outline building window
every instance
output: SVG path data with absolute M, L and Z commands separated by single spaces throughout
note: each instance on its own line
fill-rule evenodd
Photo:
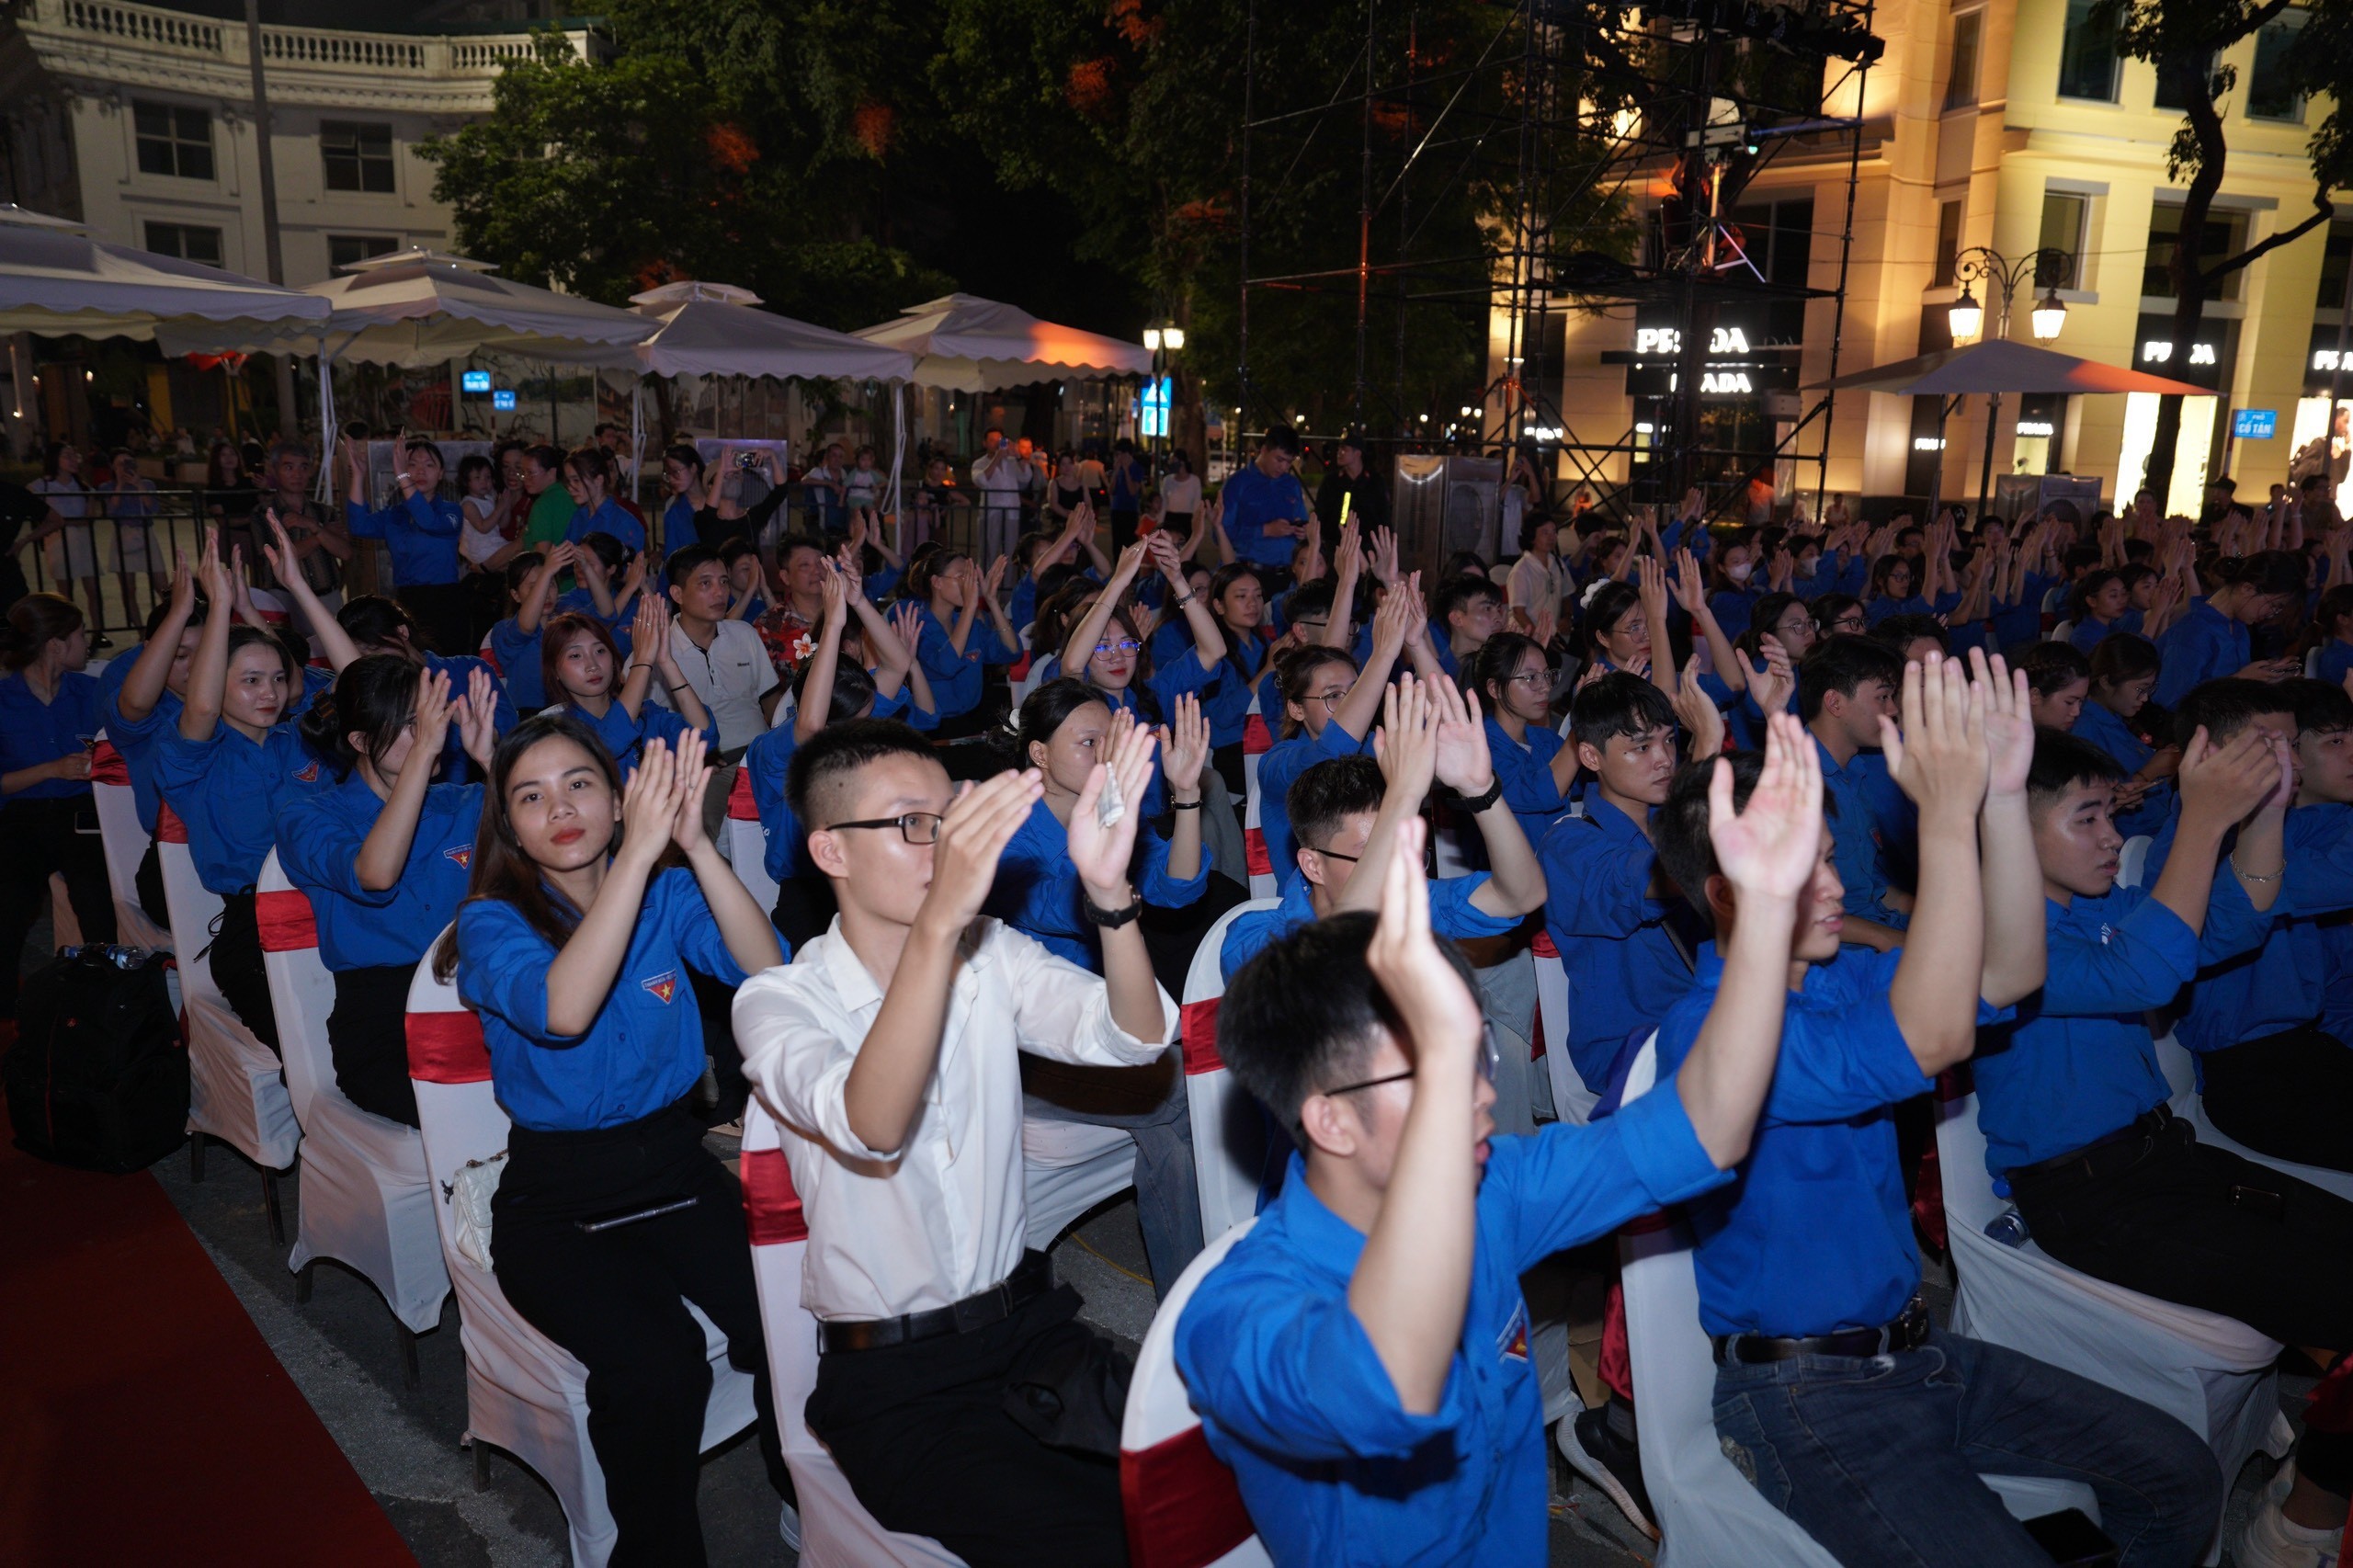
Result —
M 2307 16 L 2303 12 L 2290 9 L 2257 32 L 2252 73 L 2249 76 L 2245 112 L 2250 119 L 2302 123 L 2304 118 L 2304 98 L 2296 86 L 2289 59 Z
M 2346 307 L 2348 268 L 2353 268 L 2353 222 L 2339 220 L 2329 226 L 2326 238 L 2322 272 L 2315 301 L 2316 317 L 2332 324 L 2339 319 Z
M 2176 294 L 2171 268 L 2178 240 L 2182 208 L 2178 204 L 2160 203 L 2153 208 L 2141 292 L 2145 299 L 2170 299 Z M 2217 207 L 2209 211 L 2198 258 L 2201 267 L 2209 267 L 2245 248 L 2248 221 L 2246 212 Z M 2240 268 L 2224 275 L 2214 287 L 2209 298 L 2225 301 L 2239 300 L 2245 269 Z
M 2043 249 L 2063 252 L 2066 258 L 2063 264 L 2046 263 L 2039 267 L 2035 281 L 2038 287 L 2075 290 L 2082 287 L 2082 255 L 2090 199 L 2079 194 L 2047 192 L 2043 198 L 2039 244 Z
M 2059 97 L 2111 103 L 2117 100 L 2120 64 L 2112 18 L 2095 16 L 2096 0 L 2069 0 L 2065 15 L 2057 92 Z
M 320 125 L 326 188 L 335 191 L 392 193 L 394 187 L 392 128 L 388 125 L 328 120 Z
M 1957 199 L 1939 202 L 1937 238 L 1931 283 L 1932 287 L 1948 287 L 1955 282 L 1961 226 L 1962 202 Z
M 1979 9 L 1954 17 L 1952 50 L 1944 107 L 1949 109 L 1977 102 L 1980 46 L 1984 13 Z
M 215 174 L 210 112 L 206 109 L 134 100 L 133 113 L 138 168 L 144 174 L 211 181 Z
M 2165 74 L 2160 69 L 2153 104 L 2157 109 L 2185 110 L 2188 104 L 2173 94 Z M 2217 56 L 2210 55 L 2203 68 L 2203 78 L 2207 81 L 2210 95 L 2213 92 L 2212 80 L 2218 62 Z
M 146 249 L 155 253 L 215 267 L 224 266 L 222 231 L 218 228 L 150 222 L 145 225 Z
M 331 271 L 338 272 L 356 263 L 392 253 L 398 248 L 398 241 L 392 237 L 372 235 L 331 235 L 327 236 Z

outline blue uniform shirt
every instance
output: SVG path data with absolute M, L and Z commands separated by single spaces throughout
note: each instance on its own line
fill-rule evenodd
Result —
M 2088 656 L 2107 636 L 2119 632 L 2138 633 L 2144 621 L 2140 611 L 2128 609 L 2114 621 L 2105 622 L 2088 616 L 2077 622 L 2071 631 L 2069 641 L 2074 647 Z
M 1708 605 L 1727 640 L 1736 641 L 1750 629 L 1755 603 L 1763 596 L 1754 589 L 1740 588 L 1721 590 L 1711 596 Z
M 612 536 L 632 552 L 642 551 L 646 542 L 643 525 L 615 500 L 608 496 L 596 509 L 576 506 L 566 530 L 565 541 L 578 543 L 590 534 L 600 532 Z
M 343 784 L 292 801 L 278 821 L 277 842 L 282 870 L 309 898 L 314 915 L 321 960 L 331 971 L 415 964 L 455 915 L 468 888 L 471 860 L 482 811 L 483 789 L 480 785 L 438 784 L 428 786 L 405 864 L 394 887 L 381 891 L 363 888 L 357 876 L 356 861 L 384 805 L 356 770 Z
M 2353 643 L 2332 637 L 2320 646 L 2316 677 L 2340 687 L 2347 672 L 2353 670 Z
M 1518 821 L 1531 846 L 1540 843 L 1555 821 L 1567 812 L 1570 801 L 1555 782 L 1552 764 L 1567 742 L 1556 732 L 1538 723 L 1527 726 L 1525 742 L 1516 742 L 1493 717 L 1484 721 L 1492 765 L 1503 787 L 1503 798 Z M 1265 758 L 1260 759 L 1263 780 Z
M 1042 800 L 1037 801 L 1003 852 L 984 911 L 1028 935 L 1057 955 L 1094 973 L 1102 973 L 1098 928 L 1086 919 L 1080 905 L 1086 896 L 1070 856 L 1067 831 Z M 1156 908 L 1180 908 L 1197 902 L 1207 886 L 1210 860 L 1204 849 L 1193 878 L 1179 880 L 1169 872 L 1170 845 L 1147 824 L 1139 825 L 1135 891 L 1145 903 Z
M 1262 716 L 1280 715 L 1282 709 L 1275 685 L 1275 672 L 1267 667 L 1267 642 L 1254 635 L 1235 640 L 1232 655 L 1222 658 L 1207 673 L 1209 678 L 1200 691 L 1203 716 L 1211 727 L 1212 746 L 1222 747 L 1243 740 L 1251 702 L 1265 687 L 1260 704 Z
M 461 573 L 459 542 L 464 518 L 459 504 L 417 494 L 381 512 L 357 502 L 347 507 L 347 527 L 354 537 L 381 539 L 390 553 L 395 583 L 401 586 L 455 584 Z
M 1817 737 L 1815 741 L 1826 794 L 1834 806 L 1827 824 L 1834 840 L 1833 859 L 1845 889 L 1844 906 L 1848 913 L 1902 930 L 1909 924 L 1905 916 L 1885 904 L 1884 894 L 1889 885 L 1884 849 L 1891 829 L 1900 837 L 1906 828 L 1888 796 L 1894 789 L 1881 753 L 1859 752 L 1841 767 Z
M 1563 818 L 1539 842 L 1540 859 L 1547 877 L 1546 929 L 1569 977 L 1568 1051 L 1582 1081 L 1597 1095 L 1617 1082 L 1648 1032 L 1692 983 L 1692 963 L 1686 956 L 1705 937 L 1682 900 L 1661 901 L 1649 895 L 1656 858 L 1651 842 L 1622 811 L 1589 789 L 1584 816 Z
M 2157 640 L 2162 664 L 2153 699 L 2167 709 L 2175 708 L 2188 690 L 2206 680 L 2235 676 L 2253 660 L 2248 628 L 2212 608 L 2203 597 L 2193 600 L 2188 609 Z
M 483 658 L 472 655 L 450 657 L 428 652 L 423 655 L 425 669 L 448 675 L 450 697 L 453 705 L 466 700 L 472 671 L 480 667 L 491 676 L 495 699 L 494 724 L 495 733 L 503 735 L 518 722 L 518 715 L 506 685 L 498 679 L 498 671 Z M 462 778 L 468 759 L 464 751 L 462 731 L 453 713 L 446 736 L 442 762 L 444 778 Z M 536 674 L 538 651 L 534 647 L 532 663 Z
M 2098 747 L 2131 774 L 2137 774 L 2154 754 L 2154 748 L 2141 739 L 2120 717 L 2096 700 L 2086 699 L 2071 733 Z M 2167 779 L 2152 787 L 2136 809 L 2114 818 L 2117 830 L 2128 837 L 2157 834 L 2170 817 L 2175 798 L 2173 783 Z
M 1300 776 L 1321 761 L 1370 753 L 1370 740 L 1358 741 L 1336 722 L 1328 721 L 1321 736 L 1312 736 L 1303 729 L 1295 736 L 1278 742 L 1259 758 L 1257 778 L 1259 790 L 1259 827 L 1278 888 L 1299 875 L 1295 856 L 1296 844 L 1288 821 L 1287 792 Z
M 1874 628 L 1885 619 L 1896 615 L 1929 615 L 1934 613 L 1934 608 L 1927 600 L 1915 594 L 1900 599 L 1882 595 L 1871 598 L 1865 607 L 1867 624 Z
M 2194 971 L 2202 951 L 2214 958 L 2253 944 L 2262 926 L 2234 875 L 2225 870 L 2216 880 L 2202 939 L 2143 887 L 2116 888 L 2101 899 L 2076 897 L 2070 906 L 2046 903 L 2049 973 L 2043 989 L 2019 1005 L 2014 1023 L 1982 1032 L 1972 1064 L 1990 1173 L 1995 1176 L 2080 1149 L 2120 1129 L 2170 1097 L 2171 1091 L 2158 1065 L 2144 1013 L 2168 1004 Z
M 596 733 L 625 775 L 636 763 L 643 742 L 658 738 L 673 747 L 679 737 L 693 731 L 693 727 L 673 710 L 654 702 L 650 697 L 642 703 L 638 718 L 632 721 L 618 697 L 613 699 L 600 718 L 570 699 L 562 704 L 563 710 Z M 715 729 L 706 728 L 701 732 L 708 744 L 716 751 L 718 744 Z
M 154 752 L 158 737 L 166 731 L 175 731 L 185 704 L 166 688 L 159 693 L 156 705 L 144 718 L 134 722 L 125 717 L 120 707 L 121 691 L 137 660 L 133 655 L 112 660 L 99 677 L 100 716 L 106 734 L 124 760 L 142 827 L 152 836 L 155 831 L 160 796 L 154 779 Z
M 2187 1010 L 2177 1025 L 2177 1037 L 2187 1049 L 2201 1054 L 2304 1027 L 2322 1016 L 2330 956 L 2320 921 L 2353 907 L 2353 807 L 2330 803 L 2295 807 L 2287 812 L 2285 824 L 2286 877 L 2273 908 L 2260 917 L 2248 911 L 2249 926 L 2242 938 L 2219 946 L 2210 937 Z M 2225 902 L 2223 884 L 2228 883 L 2238 906 L 2245 902 L 2235 875 L 2224 869 L 2218 876 L 2214 899 L 2218 913 Z M 2217 915 L 2209 915 L 2210 935 Z
M 961 654 L 956 652 L 948 626 L 926 605 L 922 611 L 915 654 L 931 686 L 939 718 L 951 719 L 970 711 L 981 703 L 985 665 L 1011 665 L 1018 660 L 1020 651 L 1006 647 L 996 635 L 992 619 L 983 613 L 977 614 Z
M 805 830 L 800 827 L 788 801 L 787 784 L 790 764 L 798 744 L 796 726 L 789 722 L 763 733 L 749 744 L 742 760 L 767 838 L 763 864 L 769 880 L 781 884 L 793 875 L 816 872 L 807 855 Z
M 1259 950 L 1314 920 L 1311 886 L 1303 875 L 1296 875 L 1288 882 L 1278 908 L 1245 912 L 1236 916 L 1228 929 L 1220 956 L 1224 977 L 1229 981 Z M 1489 915 L 1470 902 L 1472 894 L 1490 879 L 1486 872 L 1430 880 L 1428 886 L 1431 924 L 1436 933 L 1458 939 L 1502 936 L 1518 927 L 1520 917 Z
M 51 700 L 43 702 L 19 672 L 0 679 L 0 774 L 27 768 L 86 750 L 87 742 L 104 728 L 99 679 L 79 672 L 63 672 Z M 87 779 L 51 778 L 35 783 L 8 796 L 10 801 L 88 798 L 92 791 Z
M 1255 564 L 1286 570 L 1290 566 L 1298 540 L 1291 537 L 1267 537 L 1264 530 L 1268 522 L 1304 521 L 1310 514 L 1306 497 L 1295 472 L 1270 480 L 1254 462 L 1244 465 L 1223 483 L 1220 494 L 1222 526 L 1239 559 Z
M 1275 1562 L 1324 1567 L 1399 1563 L 1488 1568 L 1539 1568 L 1548 1560 L 1548 1482 L 1541 1430 L 1543 1397 L 1529 1353 L 1529 1320 L 1518 1275 L 1550 1254 L 1606 1234 L 1629 1219 L 1720 1186 L 1727 1177 L 1709 1163 L 1674 1091 L 1666 1088 L 1592 1126 L 1553 1126 L 1531 1136 L 1496 1136 L 1477 1194 L 1473 1267 L 1461 1338 L 1437 1412 L 1407 1415 L 1347 1294 L 1367 1238 L 1317 1199 L 1295 1153 L 1279 1195 L 1199 1287 L 1178 1322 L 1174 1355 L 1213 1453 L 1233 1470 L 1252 1521 Z
M 331 787 L 333 779 L 318 757 L 303 745 L 291 721 L 281 721 L 258 744 L 219 720 L 209 740 L 188 741 L 176 725 L 159 735 L 153 769 L 160 792 L 186 824 L 189 852 L 203 887 L 223 896 L 253 888 L 273 842 L 278 816 L 300 797 Z
M 733 987 L 748 978 L 732 958 L 692 870 L 675 868 L 654 878 L 610 992 L 586 1033 L 558 1036 L 547 1028 L 547 974 L 558 952 L 510 903 L 486 899 L 463 903 L 456 919 L 460 957 L 456 981 L 463 1001 L 480 1015 L 498 1102 L 515 1122 L 536 1131 L 581 1131 L 617 1126 L 648 1117 L 681 1099 L 704 1072 L 703 1035 L 688 967 Z
M 1889 988 L 1902 955 L 1847 948 L 1835 960 L 1808 966 L 1802 990 L 1789 995 L 1775 1076 L 1735 1186 L 1692 1207 L 1700 1316 L 1708 1333 L 1802 1336 L 1885 1324 L 1900 1313 L 1920 1283 L 1920 1271 L 1898 1156 L 1893 1106 L 1931 1090 L 1893 1016 Z M 1700 949 L 1694 986 L 1667 1011 L 1656 1036 L 1660 1075 L 1680 1066 L 1695 1042 L 1722 982 L 1723 963 L 1711 942 Z M 1979 1023 L 1998 1022 L 2011 1015 L 1980 1004 Z

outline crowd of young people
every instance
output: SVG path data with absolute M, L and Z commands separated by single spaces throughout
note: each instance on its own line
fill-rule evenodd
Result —
M 336 1083 L 363 1109 L 415 1123 L 399 1021 L 409 976 L 429 960 L 483 1017 L 496 1092 L 515 1124 L 491 1244 L 515 1308 L 588 1368 L 589 1426 L 627 1561 L 700 1561 L 694 1487 L 708 1362 L 693 1302 L 756 1381 L 769 1473 L 788 1499 L 734 1183 L 703 1142 L 755 1092 L 779 1120 L 811 1236 L 803 1289 L 824 1350 L 806 1418 L 874 1517 L 980 1563 L 1124 1562 L 1117 1434 L 1128 1369 L 1028 1243 L 1024 1119 L 1084 1119 L 1129 1132 L 1153 1284 L 1164 1294 L 1204 1244 L 1175 992 L 1256 872 L 1278 894 L 1224 923 L 1216 1053 L 1263 1108 L 1272 1157 L 1257 1225 L 1202 1282 L 1176 1329 L 1177 1368 L 1278 1562 L 1540 1562 L 1546 1554 L 1546 1426 L 1566 1460 L 1652 1530 L 1624 1356 L 1563 1375 L 1560 1313 L 1522 1293 L 1528 1271 L 1664 1208 L 1691 1223 L 1720 1438 L 1742 1476 L 1847 1564 L 2047 1562 L 1977 1474 L 1989 1468 L 2087 1482 L 2124 1564 L 2200 1561 L 2228 1488 L 2201 1437 L 2131 1397 L 1936 1323 L 1922 1296 L 1921 1110 L 1943 1074 L 1973 1070 L 1990 1168 L 2039 1246 L 2084 1274 L 2245 1321 L 2328 1371 L 2353 1336 L 2353 1203 L 2194 1138 L 2158 1066 L 2154 1027 L 2193 1051 L 2213 1126 L 2276 1162 L 2352 1169 L 2353 687 L 2301 672 L 2353 663 L 2347 529 L 2322 511 L 1999 519 L 1711 528 L 1697 501 L 1669 516 L 1523 512 L 1513 563 L 1457 557 L 1426 585 L 1387 529 L 1311 507 L 1281 428 L 1215 498 L 1136 512 L 1103 550 L 1086 487 L 982 557 L 937 540 L 897 558 L 858 469 L 839 475 L 839 533 L 773 537 L 680 449 L 658 542 L 615 500 L 610 455 L 521 449 L 445 480 L 429 442 L 405 449 L 399 504 L 377 512 L 356 479 L 342 526 L 391 550 L 399 594 L 327 603 L 303 571 L 303 528 L 271 506 L 176 573 L 139 648 L 92 679 L 81 612 L 47 594 L 11 608 L 0 698 L 0 823 L 17 830 L 0 910 L 19 950 L 54 870 L 93 941 L 114 923 L 85 812 L 94 737 L 113 743 L 150 832 L 168 806 L 225 917 L 200 958 L 256 1038 L 276 1042 L 252 891 L 271 847 L 317 913 Z M 2321 1568 L 2353 1492 L 2353 1402 L 2329 1376 L 2297 1450 L 2233 1544 L 2242 1568 Z M 1573 1107 L 1529 1071 L 1538 941 L 1566 971 Z M 768 833 L 763 911 L 713 834 L 737 765 Z M 256 612 L 247 582 L 267 569 L 309 638 Z M 2116 885 L 2125 835 L 2153 838 L 2137 886 Z M 539 516 L 559 470 L 572 506 L 560 529 Z M 576 1220 L 663 1209 L 609 1231 Z M 1656 1086 L 1626 1097 L 1646 1049 Z

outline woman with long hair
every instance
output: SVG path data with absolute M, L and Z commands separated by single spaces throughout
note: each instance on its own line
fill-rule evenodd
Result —
M 641 597 L 631 637 L 633 650 L 626 670 L 610 631 L 595 616 L 569 610 L 551 619 L 542 632 L 540 674 L 545 692 L 558 709 L 599 738 L 620 767 L 632 767 L 643 745 L 658 740 L 676 744 L 682 734 L 696 730 L 715 744 L 716 732 L 706 710 L 676 662 L 668 631 L 668 616 L 664 601 L 650 594 Z M 650 701 L 651 683 L 658 672 L 676 709 Z
M 48 593 L 29 595 L 10 607 L 0 635 L 0 1017 L 13 1017 L 22 949 L 48 903 L 51 874 L 62 874 L 85 942 L 111 944 L 116 937 L 116 917 L 89 785 L 93 741 L 102 727 L 99 682 L 82 671 L 88 661 L 88 640 L 82 614 L 68 599 Z
M 496 708 L 496 733 L 502 733 L 517 722 L 519 714 L 497 679 L 497 670 L 484 659 L 473 653 L 449 657 L 431 649 L 415 618 L 395 600 L 368 594 L 347 600 L 335 613 L 335 618 L 362 656 L 380 653 L 395 656 L 411 665 L 444 676 L 450 690 L 462 698 L 477 671 L 491 680 Z M 452 769 L 461 768 L 468 753 L 463 747 L 459 729 L 449 729 L 443 759 Z
M 397 498 L 381 513 L 370 506 L 365 455 L 355 442 L 345 442 L 350 477 L 347 511 L 347 528 L 353 537 L 381 539 L 391 558 L 396 596 L 426 628 L 436 647 L 468 648 L 477 644 L 481 632 L 473 627 L 473 600 L 461 580 L 460 540 L 466 523 L 459 502 L 440 497 L 445 470 L 439 448 L 433 441 L 412 437 L 401 448 Z
M 338 786 L 296 800 L 278 822 L 277 843 L 282 870 L 307 895 L 314 916 L 321 960 L 333 977 L 335 996 L 326 1028 L 337 1086 L 359 1108 L 413 1127 L 418 1122 L 403 1029 L 407 994 L 415 968 L 464 899 L 482 808 L 481 785 L 433 781 L 447 736 L 457 735 L 466 756 L 487 771 L 495 743 L 496 685 L 485 666 L 472 671 L 466 691 L 453 694 L 449 676 L 394 653 L 369 653 L 344 666 L 332 691 L 314 700 L 300 724 L 304 740 L 340 779 Z
M 595 533 L 606 533 L 620 540 L 631 553 L 642 552 L 647 545 L 642 522 L 613 497 L 618 483 L 618 469 L 611 451 L 592 443 L 573 451 L 563 460 L 562 482 L 575 508 L 563 538 L 576 543 Z
M 2161 735 L 2171 722 L 2150 702 L 2163 666 L 2157 647 L 2137 636 L 2118 636 L 2104 640 L 2090 654 L 2088 688 L 2072 732 L 2109 754 L 2131 776 L 2119 789 L 2113 812 L 2117 829 L 2127 836 L 2157 833 L 2170 817 L 2172 781 L 2179 767 L 2180 747 L 2149 738 Z
M 942 548 L 910 563 L 905 579 L 905 596 L 923 607 L 923 619 L 916 653 L 937 699 L 943 739 L 973 734 L 986 727 L 986 717 L 979 712 L 986 665 L 1010 665 L 1019 658 L 1017 639 L 996 598 L 1007 562 L 1001 556 L 984 576 L 972 557 L 961 551 Z
M 1067 635 L 1057 668 L 1086 683 L 1112 710 L 1131 712 L 1149 729 L 1165 723 L 1181 696 L 1203 692 L 1224 652 L 1224 642 L 1208 608 L 1187 586 L 1174 540 L 1156 533 L 1124 549 L 1110 581 L 1097 594 Z M 1140 631 L 1141 613 L 1132 605 L 1132 588 L 1146 564 L 1154 568 L 1166 585 L 1165 597 L 1180 612 L 1173 619 L 1191 631 L 1192 642 L 1166 661 L 1155 661 Z M 1157 776 L 1145 815 L 1157 815 Z
M 1265 628 L 1267 602 L 1263 582 L 1256 566 L 1245 562 L 1223 565 L 1211 578 L 1208 597 L 1222 647 L 1202 702 L 1211 728 L 1212 760 L 1233 799 L 1240 801 L 1247 795 L 1243 744 L 1251 700 L 1267 670 L 1267 642 Z M 1273 708 L 1273 702 L 1266 699 L 1261 710 Z
M 585 1367 L 589 1439 L 602 1471 L 620 1562 L 703 1562 L 696 1499 L 710 1373 L 706 1335 L 689 1302 L 725 1335 L 730 1363 L 753 1376 L 761 1449 L 772 1484 L 789 1499 L 738 1183 L 703 1145 L 703 1124 L 681 1105 L 705 1071 L 705 1045 L 688 970 L 733 986 L 784 960 L 775 930 L 702 830 L 706 746 L 700 734 L 648 742 L 628 783 L 597 737 L 568 714 L 538 714 L 504 737 L 491 758 L 464 902 L 435 962 L 481 1020 L 496 1099 L 511 1119 L 506 1165 L 493 1200 L 492 1258 L 500 1287 L 519 1314 Z

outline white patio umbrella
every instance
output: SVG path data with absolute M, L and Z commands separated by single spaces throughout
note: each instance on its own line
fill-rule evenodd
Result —
M 242 335 L 323 322 L 330 307 L 314 296 L 197 263 L 92 239 L 75 223 L 10 205 L 0 206 L 0 332 L 150 339 L 162 324 L 223 324 Z
M 665 376 L 692 374 L 906 381 L 915 373 L 913 354 L 758 309 L 760 298 L 751 290 L 729 285 L 688 279 L 631 296 L 638 312 L 657 324 L 652 335 L 635 347 L 635 359 L 649 373 Z
M 907 308 L 899 318 L 858 330 L 854 336 L 915 356 L 913 381 L 923 386 L 973 392 L 1063 375 L 1148 375 L 1153 357 L 1142 346 L 1044 321 L 1013 306 L 959 293 Z

